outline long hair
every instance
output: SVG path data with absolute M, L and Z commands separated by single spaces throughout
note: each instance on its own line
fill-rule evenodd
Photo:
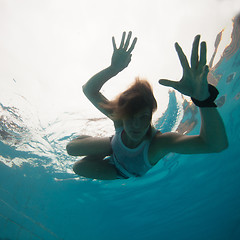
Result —
M 157 103 L 155 98 L 153 94 L 153 91 L 151 86 L 147 80 L 141 79 L 137 76 L 134 83 L 126 90 L 117 96 L 114 100 L 107 102 L 109 103 L 100 104 L 103 108 L 112 112 L 112 117 L 113 119 L 118 120 L 123 119 L 136 113 L 140 110 L 145 107 L 149 107 L 150 108 L 152 113 L 157 110 Z

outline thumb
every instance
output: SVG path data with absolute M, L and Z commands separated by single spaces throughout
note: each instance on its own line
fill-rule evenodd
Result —
M 160 85 L 171 87 L 176 88 L 176 86 L 177 82 L 165 79 L 161 79 L 157 82 L 159 82 L 159 84 L 162 84 Z

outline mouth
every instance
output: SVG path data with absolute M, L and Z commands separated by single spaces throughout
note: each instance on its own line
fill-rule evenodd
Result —
M 132 131 L 132 134 L 135 135 L 139 135 L 141 133 L 138 131 Z

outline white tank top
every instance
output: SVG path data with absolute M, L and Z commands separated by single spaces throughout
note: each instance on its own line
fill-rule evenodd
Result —
M 144 175 L 147 171 L 153 167 L 150 163 L 148 159 L 148 152 L 151 141 L 157 132 L 157 130 L 153 128 L 152 129 L 151 137 L 150 138 L 143 141 L 140 145 L 133 149 L 131 149 L 127 147 L 123 144 L 121 136 L 122 136 L 123 130 L 124 132 L 123 127 L 116 129 L 116 132 L 112 139 L 111 144 L 113 152 L 112 157 L 114 164 L 121 174 L 127 177 L 133 177 L 140 176 Z

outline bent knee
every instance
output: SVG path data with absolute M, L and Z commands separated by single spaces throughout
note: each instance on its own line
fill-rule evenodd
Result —
M 100 161 L 102 161 L 102 158 L 95 156 L 89 156 L 85 157 L 81 160 L 77 161 L 73 166 L 73 171 L 77 174 L 81 176 L 85 176 L 86 177 L 92 175 L 93 173 L 97 173 L 101 167 Z
M 96 157 L 87 157 L 81 160 L 80 160 L 73 165 L 73 169 L 74 173 L 80 176 L 88 178 L 106 180 L 113 180 L 117 178 L 117 172 L 115 168 L 110 164 L 100 158 L 97 161 Z

